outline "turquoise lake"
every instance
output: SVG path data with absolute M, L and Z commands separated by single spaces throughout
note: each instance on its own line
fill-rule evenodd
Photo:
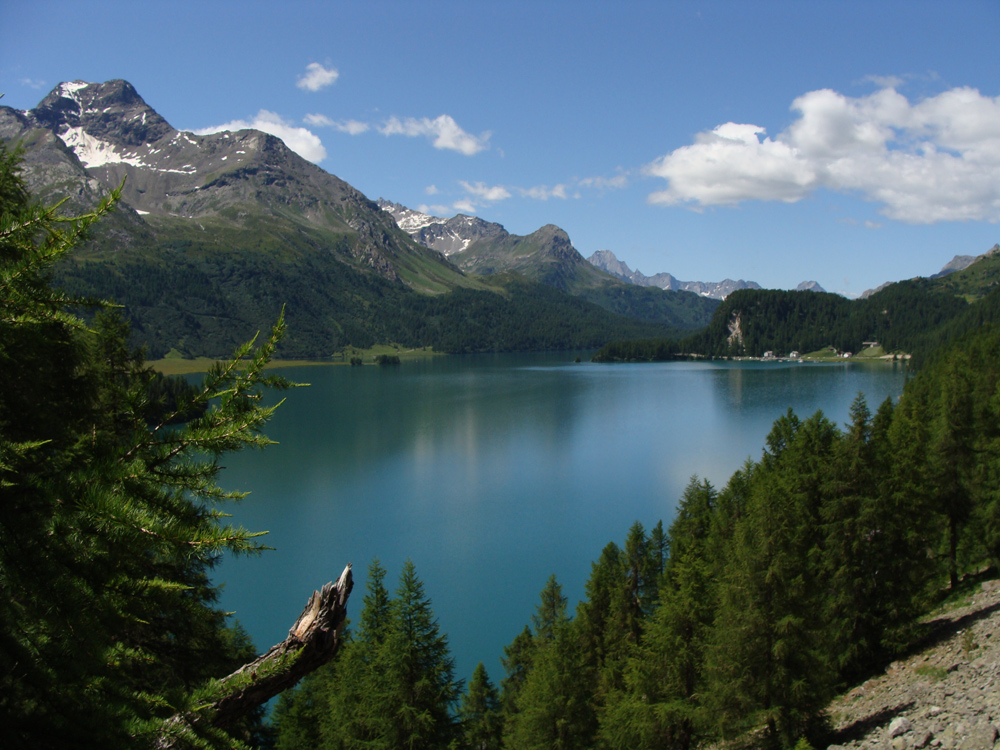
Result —
M 248 630 L 260 650 L 282 640 L 312 592 L 353 562 L 356 586 L 348 608 L 353 620 L 359 616 L 370 561 L 380 558 L 392 592 L 404 561 L 411 558 L 456 659 L 456 678 L 468 679 L 477 662 L 482 660 L 495 684 L 503 677 L 501 650 L 529 623 L 548 575 L 555 573 L 573 608 L 582 595 L 592 563 L 610 540 L 622 545 L 629 527 L 638 520 L 649 530 L 660 519 L 669 527 L 679 497 L 694 474 L 721 488 L 748 457 L 759 458 L 772 423 L 790 407 L 803 419 L 819 410 L 843 427 L 852 400 L 862 391 L 873 412 L 886 397 L 898 398 L 907 377 L 904 364 L 848 362 L 834 364 L 745 362 L 600 365 L 575 361 L 572 353 L 442 357 L 394 366 L 288 368 L 282 374 L 311 386 L 290 391 L 265 432 L 279 445 L 225 457 L 224 486 L 253 493 L 233 509 L 234 521 L 252 530 L 270 531 L 264 542 L 275 549 L 258 557 L 225 559 L 213 576 L 225 586 L 221 602 Z

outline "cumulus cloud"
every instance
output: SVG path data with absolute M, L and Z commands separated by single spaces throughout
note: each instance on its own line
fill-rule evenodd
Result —
M 307 65 L 305 74 L 300 76 L 296 84 L 301 89 L 315 92 L 331 85 L 339 78 L 339 72 L 335 69 L 326 69 L 321 64 L 313 62 Z
M 319 114 L 308 114 L 303 118 L 306 123 L 315 127 L 328 127 L 353 135 L 357 135 L 368 131 L 371 126 L 367 123 L 349 119 L 347 120 L 335 121 L 325 115 Z
M 459 183 L 465 191 L 481 201 L 494 202 L 507 199 L 511 197 L 511 193 L 504 187 L 499 185 L 495 186 L 489 186 L 482 182 L 470 183 L 466 181 L 460 181 Z
M 319 114 L 308 114 L 302 119 L 308 124 L 317 127 L 334 127 L 336 123 L 330 118 L 325 115 Z
M 402 135 L 410 137 L 426 137 L 431 139 L 435 148 L 453 150 L 466 155 L 473 155 L 488 148 L 488 143 L 491 133 L 487 132 L 474 136 L 464 131 L 451 116 L 443 114 L 432 120 L 428 118 L 408 118 L 402 119 L 392 116 L 378 130 L 384 135 Z
M 524 197 L 540 200 L 547 200 L 551 198 L 567 199 L 567 186 L 564 184 L 558 184 L 551 188 L 547 186 L 543 185 L 525 189 L 518 189 L 518 192 Z
M 319 138 L 306 128 L 298 127 L 275 113 L 263 109 L 251 120 L 236 120 L 218 126 L 194 130 L 194 134 L 203 135 L 226 131 L 233 132 L 246 129 L 255 129 L 278 137 L 293 151 L 309 161 L 317 163 L 326 158 L 327 153 Z
M 667 180 L 667 188 L 647 196 L 653 204 L 732 205 L 749 199 L 796 202 L 819 188 L 855 193 L 882 205 L 881 213 L 892 219 L 918 224 L 958 220 L 1000 221 L 1000 97 L 990 98 L 971 88 L 956 88 L 913 104 L 890 85 L 866 97 L 852 98 L 828 89 L 809 92 L 791 103 L 798 119 L 772 140 L 761 126 L 729 122 L 697 135 L 693 144 L 678 148 L 644 167 L 645 174 Z
M 628 175 L 622 171 L 618 174 L 609 178 L 600 176 L 596 177 L 582 178 L 577 183 L 580 187 L 597 189 L 602 190 L 621 189 L 627 187 L 628 183 Z

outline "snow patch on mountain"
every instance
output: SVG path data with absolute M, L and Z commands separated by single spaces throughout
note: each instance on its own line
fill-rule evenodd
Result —
M 76 102 L 79 106 L 80 102 L 76 92 L 91 85 L 87 82 L 78 80 L 71 82 L 61 83 L 57 89 L 59 96 L 69 99 Z
M 382 210 L 388 211 L 394 218 L 401 229 L 411 234 L 432 224 L 439 223 L 444 223 L 445 219 L 425 214 L 417 211 L 392 204 L 380 204 Z
M 192 174 L 198 170 L 189 163 L 178 169 L 161 168 L 147 162 L 138 151 L 119 152 L 113 144 L 90 135 L 81 127 L 71 127 L 56 135 L 72 150 L 83 165 L 88 168 L 100 167 L 110 164 L 121 163 L 136 167 L 164 173 Z M 157 153 L 157 149 L 151 150 L 147 144 L 144 148 L 147 157 Z

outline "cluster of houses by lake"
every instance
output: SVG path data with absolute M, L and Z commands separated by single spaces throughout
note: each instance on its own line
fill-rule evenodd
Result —
M 785 355 L 780 355 L 772 351 L 766 351 L 761 359 L 767 361 L 795 361 L 842 359 L 850 359 L 856 356 L 868 359 L 880 359 L 893 360 L 910 358 L 910 354 L 890 354 L 882 351 L 878 341 L 865 341 L 863 345 L 863 351 L 857 355 L 849 351 L 840 351 L 832 346 L 803 356 L 799 351 L 792 351 Z

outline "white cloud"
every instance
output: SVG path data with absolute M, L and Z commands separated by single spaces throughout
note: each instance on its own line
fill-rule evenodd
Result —
M 319 114 L 307 114 L 303 119 L 305 123 L 317 127 L 334 127 L 336 123 L 330 118 L 325 115 Z
M 251 120 L 235 120 L 222 125 L 194 130 L 194 134 L 203 135 L 226 131 L 233 132 L 246 129 L 255 129 L 278 137 L 293 151 L 309 161 L 317 163 L 326 158 L 327 153 L 319 138 L 306 128 L 298 127 L 275 113 L 263 109 Z
M 502 186 L 489 186 L 482 182 L 470 183 L 466 181 L 458 181 L 464 190 L 477 198 L 481 201 L 490 202 L 494 202 L 510 198 L 511 194 L 507 189 Z
M 34 89 L 41 89 L 46 86 L 46 81 L 38 79 L 22 78 L 19 82 L 23 85 L 27 86 Z
M 890 86 L 864 97 L 851 98 L 830 90 L 811 91 L 793 101 L 791 108 L 799 117 L 775 139 L 768 138 L 763 127 L 729 122 L 696 136 L 694 144 L 679 148 L 645 166 L 645 174 L 666 179 L 668 188 L 648 195 L 649 202 L 662 204 L 727 205 L 751 199 L 794 202 L 821 188 L 861 194 L 867 200 L 882 204 L 881 213 L 892 219 L 917 224 L 959 220 L 1000 221 L 1000 97 L 990 98 L 971 88 L 955 88 L 914 104 Z
M 409 118 L 401 119 L 394 116 L 388 119 L 378 130 L 384 135 L 404 135 L 410 137 L 426 137 L 431 139 L 435 148 L 453 150 L 466 155 L 473 155 L 488 148 L 488 143 L 491 133 L 486 132 L 477 137 L 466 132 L 448 115 L 443 114 L 432 120 L 428 118 Z
M 435 195 L 439 193 L 439 189 L 435 185 L 431 184 L 425 188 L 425 193 L 428 195 Z
M 459 212 L 469 214 L 475 214 L 477 210 L 477 206 L 469 200 L 460 200 L 453 203 L 452 208 Z
M 371 126 L 367 123 L 351 119 L 338 122 L 333 125 L 337 130 L 353 135 L 357 135 L 368 131 Z
M 649 195 L 649 202 L 669 205 L 689 201 L 704 205 L 733 204 L 750 198 L 794 202 L 805 196 L 815 185 L 815 175 L 808 162 L 801 158 L 786 144 L 766 138 L 758 140 L 764 129 L 753 125 L 727 123 L 708 133 L 699 134 L 694 145 L 682 147 L 648 165 L 645 170 L 647 174 L 668 179 L 669 189 Z
M 517 189 L 522 196 L 539 200 L 547 200 L 551 198 L 567 199 L 567 186 L 564 184 L 559 184 L 551 188 L 543 185 L 525 189 Z
M 303 119 L 308 124 L 317 127 L 328 127 L 353 135 L 357 135 L 368 131 L 371 126 L 367 123 L 349 119 L 350 120 L 335 121 L 325 115 L 319 114 L 307 114 Z
M 588 188 L 593 188 L 602 190 L 617 189 L 621 189 L 627 187 L 628 183 L 628 177 L 626 173 L 622 172 L 610 178 L 604 177 L 592 177 L 580 179 L 577 184 L 581 187 Z
M 299 88 L 314 92 L 331 85 L 339 78 L 339 72 L 335 69 L 326 69 L 321 64 L 313 62 L 307 65 L 305 74 L 299 78 L 296 84 Z

